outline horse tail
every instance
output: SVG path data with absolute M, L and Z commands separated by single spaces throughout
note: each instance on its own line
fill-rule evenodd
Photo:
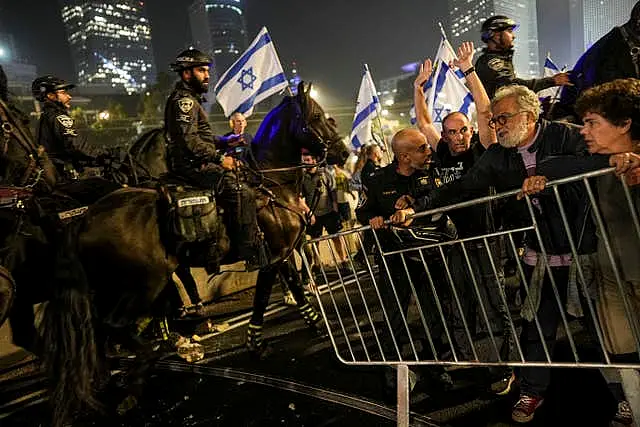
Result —
M 52 382 L 53 426 L 60 426 L 78 410 L 100 408 L 95 396 L 96 387 L 99 382 L 99 362 L 94 324 L 94 315 L 87 277 L 78 255 L 77 245 L 80 228 L 85 221 L 77 221 L 59 231 L 55 235 L 56 255 L 54 278 L 54 292 L 50 301 L 46 304 L 41 325 L 44 364 Z

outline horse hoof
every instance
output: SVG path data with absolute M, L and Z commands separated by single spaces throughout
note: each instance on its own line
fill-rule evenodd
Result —
M 179 346 L 177 350 L 178 356 L 184 359 L 189 363 L 193 363 L 199 361 L 203 359 L 205 354 L 204 347 L 197 343 L 191 343 L 190 342 Z
M 136 397 L 132 395 L 129 395 L 118 405 L 116 410 L 119 416 L 120 415 L 121 416 L 125 414 L 129 411 L 137 406 L 138 402 Z

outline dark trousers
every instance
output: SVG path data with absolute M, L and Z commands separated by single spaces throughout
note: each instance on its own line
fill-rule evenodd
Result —
M 569 272 L 569 267 L 550 267 L 558 290 L 562 306 L 558 306 L 548 274 L 545 272 L 537 315 L 544 338 L 550 357 L 552 357 L 556 342 L 557 329 L 561 321 L 560 309 L 565 310 Z M 526 361 L 547 361 L 540 335 L 534 320 L 530 322 L 523 319 L 523 323 L 520 342 Z M 551 373 L 549 368 L 523 367 L 520 371 L 521 393 L 534 396 L 540 396 L 547 388 L 550 382 Z M 534 267 L 523 265 L 525 276 L 529 284 Z M 526 296 L 524 287 L 521 291 L 521 295 Z
M 243 259 L 251 258 L 257 255 L 257 237 L 258 231 L 256 205 L 256 195 L 254 190 L 242 177 L 238 177 L 235 173 L 225 170 L 215 164 L 203 170 L 181 170 L 177 172 L 196 185 L 202 188 L 213 189 L 216 196 L 216 200 L 223 209 L 223 219 L 229 236 L 232 242 L 232 252 L 231 256 Z
M 377 282 L 384 308 L 387 314 L 391 330 L 397 346 L 397 350 L 391 337 L 385 320 L 386 340 L 383 334 L 382 345 L 386 360 L 398 360 L 398 351 L 402 352 L 402 345 L 409 342 L 409 337 L 402 317 L 407 318 L 408 307 L 413 295 L 416 299 L 437 352 L 442 349 L 443 324 L 436 305 L 436 301 L 422 263 L 411 260 L 405 255 L 407 269 L 405 269 L 401 255 L 386 256 L 386 262 L 389 269 L 389 276 L 385 269 L 380 255 L 377 255 L 376 260 L 380 270 Z M 422 339 L 422 351 L 418 352 L 419 358 L 433 358 L 426 332 L 422 327 L 420 335 L 411 334 L 414 345 L 417 337 Z M 439 285 L 442 281 L 441 269 L 435 261 L 428 264 L 436 290 L 440 290 Z M 412 353 L 408 359 L 415 358 Z
M 454 340 L 457 346 L 458 356 L 461 360 L 470 360 L 474 358 L 471 343 L 464 327 L 465 321 L 472 340 L 476 338 L 479 329 L 488 331 L 489 327 L 494 332 L 502 333 L 505 340 L 509 339 L 511 329 L 507 315 L 507 309 L 501 296 L 501 285 L 502 273 L 495 245 L 490 243 L 491 252 L 497 275 L 495 273 L 485 245 L 481 243 L 473 243 L 465 245 L 469 260 L 468 264 L 460 245 L 456 245 L 449 254 L 449 263 L 451 274 L 460 306 L 456 302 L 452 297 L 451 303 Z M 488 319 L 487 325 L 482 310 L 483 306 Z M 498 360 L 495 354 L 491 359 Z M 479 319 L 481 328 L 477 328 Z M 474 278 L 477 288 L 474 285 Z

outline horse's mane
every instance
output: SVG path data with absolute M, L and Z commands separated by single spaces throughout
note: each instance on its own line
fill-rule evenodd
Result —
M 269 154 L 269 149 L 273 142 L 279 139 L 279 134 L 283 134 L 287 129 L 283 122 L 284 110 L 290 107 L 290 105 L 296 98 L 288 96 L 281 101 L 279 105 L 272 109 L 265 117 L 261 123 L 253 138 L 252 145 L 252 151 L 258 163 L 265 163 Z

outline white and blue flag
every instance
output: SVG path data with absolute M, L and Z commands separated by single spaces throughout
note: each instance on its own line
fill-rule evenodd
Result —
M 256 38 L 241 56 L 220 78 L 214 89 L 217 102 L 222 106 L 225 115 L 229 116 L 235 112 L 240 112 L 247 116 L 251 115 L 254 105 L 274 94 L 287 88 L 287 80 L 273 43 L 267 29 L 263 27 Z
M 560 97 L 561 90 L 561 86 L 555 86 L 543 90 L 538 92 L 538 96 L 541 102 L 548 100 L 552 104 L 558 101 Z M 558 73 L 562 72 L 557 65 L 552 61 L 548 53 L 544 65 L 544 77 L 551 77 Z
M 433 124 L 440 132 L 442 128 L 442 119 L 452 112 L 457 111 L 464 113 L 473 121 L 475 114 L 475 104 L 472 96 L 465 84 L 465 79 L 461 70 L 452 68 L 448 65 L 456 58 L 455 52 L 446 38 L 442 37 L 436 56 L 434 63 L 434 69 L 430 78 L 424 86 L 425 96 L 429 113 L 432 118 Z M 415 123 L 415 110 L 413 106 L 410 115 L 413 123 Z
M 381 109 L 381 105 L 377 93 L 372 77 L 367 65 L 365 63 L 363 76 L 358 95 L 357 102 L 351 135 L 351 144 L 356 149 L 374 140 L 372 136 L 372 121 L 376 115 L 380 113 Z

